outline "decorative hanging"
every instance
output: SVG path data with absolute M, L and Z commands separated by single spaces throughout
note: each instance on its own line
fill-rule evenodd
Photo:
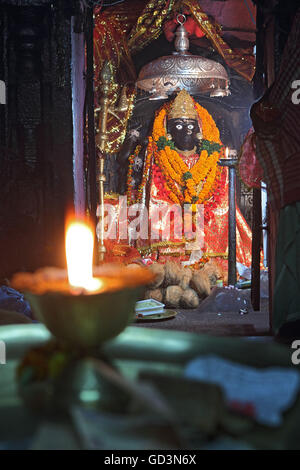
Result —
M 189 46 L 188 34 L 184 26 L 186 18 L 185 15 L 177 15 L 177 21 L 179 25 L 176 32 L 175 46 L 176 52 L 169 56 L 163 56 L 147 64 L 142 68 L 137 80 L 137 86 L 152 95 L 149 99 L 165 99 L 174 92 L 185 89 L 191 94 L 199 93 L 208 94 L 212 97 L 216 96 L 220 97 L 229 95 L 229 79 L 225 68 L 218 62 L 199 56 L 194 55 L 188 52 Z

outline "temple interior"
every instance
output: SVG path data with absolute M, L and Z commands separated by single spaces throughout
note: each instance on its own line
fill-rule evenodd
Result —
M 139 450 L 149 463 L 168 463 L 166 450 L 200 461 L 199 450 L 299 450 L 300 402 L 300 155 L 300 10 L 297 0 L 1 0 L 0 5 L 0 450 L 102 450 L 104 464 L 136 464 L 134 451 Z

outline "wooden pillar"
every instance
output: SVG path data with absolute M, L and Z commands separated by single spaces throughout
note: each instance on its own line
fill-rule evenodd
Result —
M 260 262 L 261 240 L 261 233 L 262 235 L 261 227 L 262 223 L 261 214 L 261 190 L 254 187 L 253 192 L 253 210 L 252 233 L 252 255 L 251 278 L 251 300 L 254 311 L 260 310 Z
M 65 0 L 36 0 L 32 2 L 25 0 L 2 0 L 0 7 L 0 78 L 6 82 L 7 96 L 6 105 L 1 105 L 0 118 L 0 248 L 1 255 L 0 278 L 9 277 L 17 270 L 34 270 L 44 265 L 65 266 L 64 241 L 64 230 L 65 214 L 68 207 L 72 206 L 74 198 L 71 65 L 71 8 L 66 8 Z
M 94 56 L 93 33 L 94 24 L 93 11 L 93 7 L 88 7 L 86 11 L 86 18 L 85 33 L 86 43 L 87 61 L 86 65 L 87 69 L 86 76 L 86 97 L 88 126 L 88 189 L 89 187 L 88 196 L 88 205 L 90 216 L 95 228 L 97 221 L 96 217 L 97 203 L 97 180 L 96 159 L 95 136 L 94 98 Z

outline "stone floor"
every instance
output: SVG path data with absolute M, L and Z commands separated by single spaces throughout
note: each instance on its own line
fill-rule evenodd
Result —
M 250 310 L 249 313 L 242 315 L 237 311 L 221 312 L 199 312 L 198 309 L 190 310 L 178 310 L 177 315 L 173 318 L 165 320 L 148 321 L 138 321 L 135 326 L 185 331 L 197 333 L 203 333 L 215 336 L 272 336 L 269 322 L 268 299 L 261 299 L 261 307 L 260 311 L 256 311 Z

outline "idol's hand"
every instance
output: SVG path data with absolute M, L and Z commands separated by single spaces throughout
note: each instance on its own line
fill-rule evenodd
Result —
M 122 165 L 124 163 L 123 162 L 127 161 L 129 157 L 133 152 L 140 138 L 140 134 L 139 130 L 141 127 L 140 125 L 139 127 L 135 129 L 131 129 L 127 134 L 120 152 L 119 151 L 118 160 Z
M 139 130 L 138 130 L 140 127 L 137 129 L 133 129 L 129 131 L 128 135 L 128 139 L 135 142 L 139 140 L 140 134 Z

